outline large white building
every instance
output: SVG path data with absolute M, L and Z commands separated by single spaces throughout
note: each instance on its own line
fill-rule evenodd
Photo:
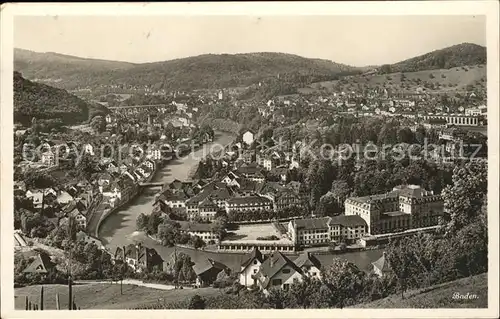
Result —
M 337 242 L 344 241 L 351 242 L 361 238 L 367 233 L 367 225 L 363 218 L 356 216 L 351 216 L 339 215 L 341 216 L 319 218 L 297 219 L 293 220 L 288 223 L 288 235 L 295 244 L 297 246 L 303 246 L 326 245 L 332 242 Z
M 396 186 L 391 192 L 369 196 L 348 198 L 345 202 L 345 215 L 350 216 L 356 215 L 362 218 L 367 224 L 367 232 L 372 235 L 404 231 L 410 229 L 426 227 L 437 225 L 444 211 L 444 206 L 442 197 L 424 189 L 416 185 Z
M 236 211 L 245 211 L 249 210 L 252 211 L 269 210 L 273 210 L 273 204 L 271 200 L 265 197 L 261 196 L 247 196 L 243 197 L 234 197 L 226 201 L 226 212 L 229 213 Z

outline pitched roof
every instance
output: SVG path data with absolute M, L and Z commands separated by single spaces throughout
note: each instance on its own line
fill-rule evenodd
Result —
M 263 288 L 267 288 L 272 279 L 283 267 L 288 266 L 295 270 L 297 272 L 302 273 L 302 271 L 289 259 L 279 251 L 273 251 L 269 257 L 262 263 L 258 272 L 256 276 L 260 282 Z M 294 274 L 290 273 L 290 276 Z
M 38 254 L 35 259 L 27 268 L 23 270 L 23 273 L 48 273 L 49 270 L 54 267 L 54 263 L 52 263 L 49 256 L 45 254 Z
M 314 218 L 298 219 L 292 220 L 292 224 L 293 222 L 297 227 L 299 229 L 303 228 L 304 229 L 312 230 L 317 229 L 323 229 L 328 228 L 329 217 L 324 217 L 322 218 Z
M 319 260 L 312 254 L 309 252 L 305 252 L 301 254 L 294 261 L 294 262 L 299 268 L 306 267 L 311 267 L 313 266 L 319 269 L 321 268 L 321 264 Z
M 348 227 L 360 226 L 360 225 L 364 226 L 368 226 L 366 222 L 363 218 L 358 215 L 338 215 L 340 216 L 335 216 L 330 218 L 328 222 L 329 225 L 340 225 Z
M 252 251 L 249 253 L 245 255 L 245 259 L 241 266 L 243 267 L 243 269 L 247 267 L 254 259 L 256 259 L 262 263 L 264 260 L 264 258 L 262 254 L 258 248 L 256 247 L 254 247 Z
M 219 207 L 209 198 L 205 198 L 202 202 L 200 202 L 198 206 L 201 208 L 213 208 L 215 209 Z
M 147 260 L 151 260 L 154 258 L 161 258 L 161 257 L 154 248 L 150 248 L 143 246 L 137 246 L 133 244 L 129 244 L 128 246 L 124 247 L 125 249 L 125 257 L 127 257 L 132 258 L 137 260 L 137 262 L 142 262 Z M 122 252 L 122 250 L 118 250 L 120 248 L 117 248 L 117 253 L 118 252 Z
M 222 271 L 223 270 L 228 270 L 229 268 L 225 265 L 210 258 L 206 258 L 199 261 L 194 264 L 193 269 L 196 275 L 199 276 L 208 271 L 214 268 Z
M 386 272 L 391 270 L 389 261 L 386 257 L 385 251 L 382 256 L 379 259 L 372 263 L 373 266 L 377 268 L 382 272 Z
M 232 197 L 229 191 L 226 187 L 218 189 L 212 193 L 211 198 L 214 200 L 226 200 Z
M 238 181 L 240 185 L 239 189 L 242 190 L 247 191 L 251 191 L 258 192 L 263 187 L 264 183 L 260 183 L 247 179 L 241 179 Z
M 98 247 L 102 247 L 103 245 L 101 240 L 97 238 L 91 236 L 82 231 L 79 231 L 76 235 L 77 240 L 79 241 L 83 241 L 88 244 L 89 243 L 93 243 L 97 245 Z
M 186 222 L 180 221 L 179 224 L 181 225 L 181 229 L 185 231 L 202 232 L 211 232 L 212 230 L 212 224 L 204 223 L 200 223 Z

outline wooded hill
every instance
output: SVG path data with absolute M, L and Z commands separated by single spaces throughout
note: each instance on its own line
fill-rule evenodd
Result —
M 33 82 L 26 79 L 18 72 L 14 72 L 14 122 L 27 126 L 31 123 L 33 116 L 38 120 L 55 121 L 61 121 L 64 125 L 79 124 L 88 120 L 89 118 L 99 114 L 105 114 L 109 111 L 105 107 L 97 104 L 90 104 L 73 95 L 62 89 L 55 88 L 47 85 Z
M 379 73 L 412 72 L 425 70 L 446 69 L 465 66 L 486 64 L 486 47 L 470 43 L 463 43 L 442 49 L 433 51 L 428 53 L 390 65 L 386 64 L 379 68 Z
M 209 54 L 160 62 L 138 64 L 78 58 L 70 56 L 51 53 L 39 53 L 16 49 L 14 55 L 15 69 L 30 79 L 57 81 L 54 85 L 68 89 L 117 84 L 117 85 L 138 87 L 151 86 L 155 89 L 177 90 L 247 86 L 272 77 L 282 76 L 292 73 L 310 77 L 315 81 L 328 80 L 340 73 L 361 72 L 356 68 L 327 60 L 306 58 L 295 55 L 280 53 Z

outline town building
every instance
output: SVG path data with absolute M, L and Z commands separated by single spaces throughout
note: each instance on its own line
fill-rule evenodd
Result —
M 288 235 L 297 246 L 307 246 L 326 245 L 332 242 L 354 242 L 362 237 L 366 234 L 367 228 L 366 222 L 358 216 L 349 216 L 342 215 L 338 216 L 332 217 L 315 218 L 297 219 L 293 220 L 288 223 Z
M 295 282 L 299 282 L 302 280 L 303 276 L 301 269 L 287 257 L 278 251 L 273 251 L 268 258 L 263 261 L 256 275 L 255 276 L 257 285 L 264 293 L 268 293 L 268 290 L 273 287 L 279 287 L 286 290 Z
M 382 255 L 379 259 L 372 263 L 373 271 L 377 276 L 381 277 L 391 273 L 391 270 L 390 265 L 385 252 L 383 252 L 383 257 Z
M 470 116 L 478 116 L 482 114 L 481 110 L 478 108 L 466 108 L 465 111 L 465 115 Z
M 23 271 L 23 273 L 35 273 L 44 275 L 48 273 L 49 271 L 55 267 L 55 263 L 52 262 L 50 257 L 48 254 L 44 253 L 38 253 L 35 258 Z
M 316 218 L 294 219 L 288 223 L 288 234 L 292 241 L 298 246 L 324 245 L 330 242 L 328 227 L 328 216 L 323 218 Z
M 213 221 L 215 220 L 215 216 L 219 210 L 219 208 L 217 204 L 213 202 L 210 198 L 206 198 L 201 202 L 199 203 L 198 208 L 199 211 L 198 214 L 201 219 L 207 221 Z
M 241 265 L 239 276 L 239 283 L 244 286 L 250 287 L 256 284 L 256 275 L 261 265 L 264 260 L 264 257 L 261 252 L 257 247 L 254 247 L 252 251 L 246 255 L 244 261 Z
M 55 165 L 55 157 L 54 153 L 50 150 L 49 150 L 41 154 L 41 162 L 42 164 L 47 166 L 51 166 Z
M 322 268 L 321 263 L 314 255 L 309 252 L 303 252 L 293 261 L 297 267 L 301 269 L 303 274 L 311 278 L 321 279 L 321 270 Z
M 476 126 L 480 125 L 480 121 L 479 116 L 472 115 L 456 114 L 426 114 L 422 115 L 423 120 L 434 119 L 445 119 L 449 125 L 464 126 Z
M 228 200 L 226 204 L 226 211 L 227 213 L 243 211 L 250 210 L 250 211 L 269 210 L 273 209 L 273 204 L 271 200 L 265 197 L 261 196 L 247 196 L 245 197 L 234 197 Z
M 212 230 L 213 224 L 203 223 L 183 222 L 179 222 L 181 226 L 181 230 L 186 233 L 192 236 L 196 236 L 203 240 L 207 244 L 211 244 L 216 243 L 219 239 L 219 235 Z
M 444 212 L 444 206 L 442 197 L 424 189 L 416 185 L 407 185 L 405 186 L 398 186 L 388 193 L 359 197 L 354 197 L 348 198 L 345 202 L 345 215 L 349 216 L 356 215 L 362 218 L 367 223 L 367 232 L 372 235 L 404 231 L 410 229 L 433 226 L 438 224 Z
M 254 141 L 254 134 L 253 132 L 248 130 L 244 133 L 243 134 L 242 139 L 244 143 L 248 146 L 252 145 Z
M 225 272 L 228 276 L 230 273 L 230 269 L 225 265 L 210 258 L 206 258 L 199 261 L 194 264 L 193 269 L 196 275 L 196 287 L 206 287 L 212 284 L 216 280 L 218 275 L 222 272 Z
M 155 267 L 162 270 L 163 264 L 163 260 L 154 248 L 150 248 L 140 245 L 129 244 L 128 246 L 121 247 L 117 247 L 114 256 L 115 260 L 120 260 L 126 263 L 133 269 L 137 272 L 141 272 L 145 269 L 152 271 Z

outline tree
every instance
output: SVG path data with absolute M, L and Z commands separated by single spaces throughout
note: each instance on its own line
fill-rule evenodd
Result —
M 381 145 L 395 145 L 398 141 L 398 123 L 395 121 L 390 121 L 392 122 L 388 122 L 383 125 L 378 137 L 378 144 Z
M 271 308 L 276 309 L 284 309 L 286 303 L 287 297 L 287 295 L 284 290 L 279 287 L 273 287 L 269 289 L 269 293 L 266 298 L 266 302 Z
M 148 222 L 146 228 L 146 232 L 151 235 L 152 234 L 156 234 L 158 231 L 158 227 L 162 222 L 161 212 L 155 211 L 154 211 L 149 215 Z
M 220 241 L 226 235 L 227 231 L 226 232 L 227 224 L 227 217 L 224 216 L 224 215 L 219 217 L 213 222 L 211 227 L 213 232 L 216 233 Z
M 90 124 L 96 133 L 101 133 L 105 131 L 106 127 L 106 122 L 103 116 L 99 115 L 98 115 L 93 118 L 92 119 Z
M 205 309 L 206 305 L 206 300 L 202 297 L 197 294 L 190 298 L 188 309 Z
M 27 189 L 34 188 L 45 188 L 54 187 L 57 183 L 53 176 L 50 175 L 45 172 L 32 170 L 30 170 L 25 172 L 23 180 L 24 180 Z
M 414 142 L 414 133 L 407 127 L 403 127 L 398 130 L 398 141 L 402 143 L 406 143 L 410 144 Z
M 149 217 L 143 213 L 142 213 L 137 217 L 136 222 L 136 229 L 140 231 L 144 230 L 147 228 L 148 222 Z
M 323 280 L 327 285 L 328 289 L 334 293 L 334 298 L 332 301 L 341 308 L 353 303 L 356 297 L 362 292 L 364 287 L 363 284 L 364 272 L 359 270 L 356 265 L 348 261 L 335 258 L 331 266 L 324 273 Z
M 162 243 L 162 245 L 169 246 L 174 246 L 177 242 L 180 236 L 180 233 L 178 228 L 173 225 L 175 224 L 164 222 L 158 226 L 158 230 L 157 237 Z
M 194 236 L 192 237 L 191 238 L 191 245 L 196 249 L 202 248 L 207 244 L 198 236 Z
M 483 205 L 483 201 L 487 193 L 487 168 L 486 163 L 476 162 L 469 162 L 462 166 L 458 166 L 454 168 L 452 178 L 453 184 L 444 188 L 442 195 L 444 202 L 445 213 L 447 218 L 446 233 L 454 233 L 465 226 L 471 223 L 479 214 Z
M 423 279 L 421 278 L 423 272 L 428 272 L 428 269 L 423 265 L 421 255 L 425 245 L 418 235 L 411 237 L 405 237 L 401 239 L 390 242 L 387 250 L 386 257 L 390 264 L 392 270 L 398 279 L 399 288 L 401 293 L 401 297 L 404 298 L 404 292 L 413 285 L 418 286 L 418 282 Z
M 380 73 L 383 74 L 391 73 L 392 71 L 391 66 L 387 64 L 385 64 L 380 67 Z
M 334 194 L 330 192 L 327 192 L 326 194 L 321 197 L 318 204 L 316 208 L 315 214 L 320 217 L 327 216 L 335 216 L 340 214 L 339 208 Z
M 319 280 L 305 276 L 301 281 L 295 282 L 291 285 L 289 290 L 287 292 L 287 308 L 301 308 L 305 309 L 310 307 L 313 303 L 313 299 L 316 293 L 320 289 L 321 283 Z
M 343 209 L 345 200 L 349 195 L 351 192 L 351 190 L 349 186 L 346 181 L 342 180 L 336 180 L 332 182 L 331 192 L 334 197 L 335 197 L 336 203 L 339 209 Z
M 416 130 L 415 135 L 415 140 L 421 145 L 423 145 L 425 140 L 426 134 L 425 128 L 423 126 L 419 125 Z

